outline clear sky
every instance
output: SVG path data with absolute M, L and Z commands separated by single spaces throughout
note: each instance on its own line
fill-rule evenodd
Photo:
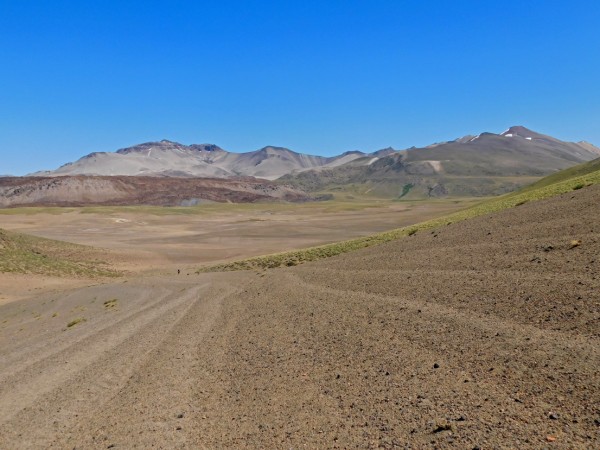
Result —
M 230 151 L 251 151 L 267 145 L 284 146 L 300 152 L 328 155 L 355 149 L 371 151 L 390 146 L 401 149 L 486 131 L 499 132 L 517 123 L 565 140 L 587 140 L 600 146 L 600 1 L 507 0 L 433 1 L 424 0 L 180 1 L 59 1 L 0 0 L 0 173 L 22 174 L 41 169 L 50 169 L 94 151 L 108 151 L 151 140 L 169 139 L 185 143 L 215 143 Z

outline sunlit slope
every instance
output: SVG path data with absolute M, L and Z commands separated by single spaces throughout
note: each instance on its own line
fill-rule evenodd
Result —
M 600 183 L 600 158 L 551 175 L 540 180 L 534 184 L 519 191 L 488 200 L 461 211 L 440 218 L 401 228 L 361 238 L 304 249 L 252 258 L 201 268 L 199 272 L 212 271 L 247 270 L 291 266 L 328 257 L 379 244 L 410 235 L 422 230 L 432 229 L 452 223 L 518 206 L 528 202 L 544 199 L 589 186 Z
M 465 136 L 455 140 L 378 156 L 372 155 L 356 159 L 349 163 L 336 168 L 316 169 L 285 175 L 280 181 L 299 187 L 308 192 L 350 193 L 354 192 L 392 198 L 415 199 L 442 197 L 481 197 L 507 194 L 556 172 L 596 158 L 600 155 L 600 149 L 590 144 L 561 141 L 550 136 L 541 134 L 520 126 L 514 126 L 502 134 L 482 133 L 477 136 Z
M 4 272 L 37 274 L 57 276 L 89 276 L 93 277 L 110 276 L 115 276 L 119 273 L 110 268 L 108 263 L 100 259 L 106 255 L 103 251 L 89 247 L 46 239 L 8 231 L 0 229 L 0 273 Z
M 581 177 L 592 174 L 600 170 L 600 158 L 598 158 L 558 172 L 543 178 L 536 182 L 521 189 L 521 192 L 530 191 L 548 186 L 554 184 L 567 181 L 574 178 Z M 585 180 L 581 182 L 585 184 Z

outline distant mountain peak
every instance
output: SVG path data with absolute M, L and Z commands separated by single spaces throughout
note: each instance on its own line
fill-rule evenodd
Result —
M 356 155 L 365 155 L 365 153 L 359 150 L 350 150 L 352 151 L 347 151 L 343 153 L 340 155 L 338 156 Z
M 291 154 L 295 155 L 299 155 L 299 153 L 284 147 L 280 147 L 271 145 L 268 145 L 256 151 L 255 153 L 259 154 L 274 155 Z
M 371 153 L 372 156 L 379 157 L 383 157 L 397 152 L 397 150 L 390 146 L 385 148 L 384 148 Z
M 206 144 L 193 144 L 189 146 L 192 149 L 197 151 L 214 152 L 218 152 L 220 151 L 225 152 L 225 150 L 218 146 L 219 145 L 204 143 Z
M 530 140 L 534 137 L 540 137 L 540 134 L 520 125 L 512 126 L 507 130 L 500 135 L 507 137 L 512 137 L 516 136 L 525 138 Z
M 515 125 L 513 126 L 512 126 L 506 131 L 510 133 L 511 132 L 517 133 L 518 132 L 534 132 L 522 125 Z
M 152 141 L 143 143 L 129 147 L 120 149 L 115 152 L 121 154 L 138 153 L 147 151 L 154 148 L 167 150 L 174 149 L 182 149 L 186 147 L 186 146 L 177 142 L 172 141 L 164 139 L 160 141 Z
M 284 147 L 283 147 L 271 145 L 268 145 L 258 150 L 261 151 L 266 151 L 270 150 L 275 151 L 293 151 L 289 149 Z

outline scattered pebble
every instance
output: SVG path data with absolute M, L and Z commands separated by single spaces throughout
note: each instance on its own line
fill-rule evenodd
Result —
M 448 422 L 444 421 L 436 423 L 436 427 L 434 428 L 433 433 L 439 433 L 445 431 L 452 431 L 453 429 L 453 425 Z
M 451 425 L 448 423 L 440 423 L 442 424 L 438 424 L 433 431 L 435 433 L 440 433 L 443 431 L 448 431 L 452 430 L 452 425 Z

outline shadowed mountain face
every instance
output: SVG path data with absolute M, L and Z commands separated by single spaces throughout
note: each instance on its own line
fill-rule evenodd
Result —
M 413 148 L 403 151 L 385 154 L 381 157 L 370 155 L 353 161 L 343 166 L 329 170 L 320 169 L 284 176 L 281 180 L 309 191 L 328 190 L 343 190 L 371 192 L 381 195 L 414 198 L 449 196 L 472 196 L 495 195 L 511 191 L 538 178 L 600 156 L 600 149 L 584 142 L 577 143 L 565 142 L 532 131 L 520 126 L 514 126 L 501 134 L 485 133 L 475 136 L 467 136 L 452 141 L 434 144 L 423 148 Z

